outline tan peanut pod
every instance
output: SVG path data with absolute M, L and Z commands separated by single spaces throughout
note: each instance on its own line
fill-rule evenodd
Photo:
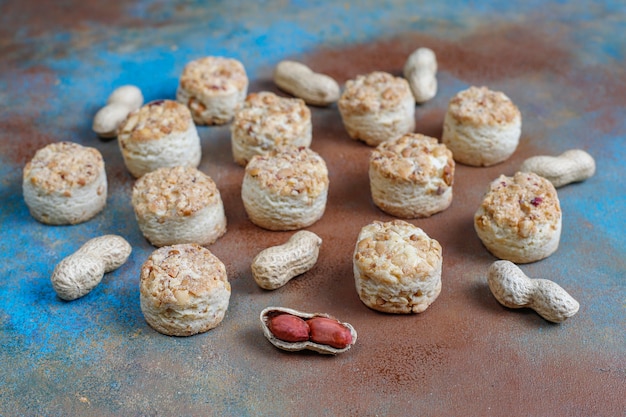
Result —
M 124 105 L 128 108 L 129 112 L 139 109 L 143 105 L 144 99 L 143 95 L 141 91 L 137 86 L 131 85 L 125 85 L 115 89 L 109 96 L 106 103 L 108 104 L 117 103 Z
M 543 156 L 545 155 L 531 157 L 525 160 L 520 167 L 520 171 L 525 172 L 532 172 L 549 180 L 556 188 L 575 182 L 579 182 L 589 178 L 595 174 L 595 162 L 593 157 L 585 151 L 578 149 L 572 149 L 565 152 L 558 156 Z
M 120 125 L 126 118 L 131 111 L 126 104 L 114 102 L 102 107 L 95 115 L 93 120 L 92 129 L 100 138 L 116 138 L 118 129 Z
M 347 351 L 356 343 L 357 337 L 357 333 L 353 326 L 345 322 L 341 322 L 328 314 L 320 313 L 307 313 L 288 308 L 270 306 L 261 311 L 260 316 L 261 327 L 264 335 L 274 346 L 280 349 L 288 351 L 292 351 L 311 350 L 323 354 L 335 355 Z M 327 318 L 335 321 L 337 326 L 343 327 L 350 335 L 350 339 L 344 348 L 336 348 L 325 344 L 317 343 L 309 339 L 304 341 L 296 342 L 288 342 L 280 339 L 275 336 L 270 329 L 269 322 L 273 316 L 279 314 L 289 314 L 300 318 L 304 320 L 308 320 L 316 318 Z
M 412 92 L 417 103 L 423 103 L 433 98 L 437 92 L 437 81 L 436 77 L 437 67 L 436 55 L 431 49 L 422 47 L 415 50 L 408 58 L 403 69 L 403 74 L 409 83 Z
M 326 106 L 338 101 L 340 94 L 340 88 L 337 82 L 330 76 L 312 71 L 309 67 L 301 63 L 293 61 L 281 61 L 276 67 L 274 73 L 274 81 L 280 89 L 294 96 L 302 99 L 308 104 L 318 106 Z
M 287 242 L 281 245 L 270 247 L 263 250 L 254 258 L 251 267 L 253 276 L 258 285 L 262 288 L 268 290 L 273 290 L 281 287 L 293 278 L 306 272 L 312 268 L 317 261 L 322 239 L 314 233 L 304 230 L 294 233 Z
M 508 308 L 531 308 L 546 320 L 556 323 L 560 323 L 579 312 L 579 303 L 561 287 L 552 281 L 545 279 L 533 279 L 526 276 L 520 268 L 510 261 L 501 260 L 493 263 L 490 267 L 488 273 L 488 284 L 491 291 L 499 303 Z
M 132 250 L 130 244 L 120 236 L 114 235 L 105 235 L 87 241 L 79 250 L 60 261 L 55 268 L 51 277 L 52 285 L 59 298 L 70 301 L 79 298 L 87 294 L 101 282 L 103 275 L 116 269 L 126 262 Z

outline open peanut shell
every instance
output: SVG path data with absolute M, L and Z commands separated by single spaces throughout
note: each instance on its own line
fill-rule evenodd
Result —
M 292 351 L 311 350 L 323 354 L 328 354 L 335 355 L 347 351 L 356 343 L 357 337 L 357 333 L 353 326 L 348 323 L 338 321 L 337 319 L 327 314 L 321 313 L 307 313 L 284 307 L 279 307 L 271 306 L 262 310 L 260 314 L 261 327 L 266 338 L 275 346 L 280 349 L 288 351 Z M 336 320 L 340 324 L 349 330 L 352 337 L 350 342 L 346 347 L 341 349 L 326 345 L 314 342 L 310 340 L 299 342 L 288 342 L 277 338 L 270 330 L 268 322 L 272 316 L 285 313 L 293 315 L 304 320 L 320 317 Z

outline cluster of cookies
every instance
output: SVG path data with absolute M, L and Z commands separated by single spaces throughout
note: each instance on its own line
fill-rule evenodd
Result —
M 305 97 L 322 97 L 320 92 L 298 95 L 298 77 L 287 77 L 291 97 L 282 97 L 267 91 L 248 94 L 248 80 L 244 66 L 237 59 L 206 57 L 186 64 L 174 100 L 154 100 L 128 113 L 116 127 L 119 148 L 128 171 L 137 179 L 132 190 L 132 203 L 140 230 L 149 242 L 158 248 L 141 267 L 141 308 L 150 326 L 168 335 L 192 335 L 219 325 L 228 307 L 230 288 L 223 263 L 204 247 L 213 244 L 226 232 L 227 222 L 219 190 L 211 178 L 197 169 L 202 157 L 197 125 L 217 125 L 230 123 L 233 162 L 246 168 L 240 192 L 247 215 L 255 225 L 268 230 L 298 230 L 314 224 L 324 215 L 330 178 L 324 159 L 310 148 L 312 137 L 311 113 Z M 521 129 L 521 113 L 505 94 L 474 86 L 452 97 L 444 120 L 442 141 L 414 132 L 416 103 L 425 101 L 423 94 L 418 98 L 407 79 L 378 71 L 349 80 L 336 102 L 348 136 L 373 147 L 369 162 L 371 199 L 381 210 L 399 219 L 385 223 L 376 221 L 364 227 L 358 237 L 353 258 L 356 289 L 363 303 L 372 309 L 393 313 L 422 313 L 441 292 L 442 247 L 419 228 L 402 219 L 426 218 L 447 209 L 452 203 L 455 163 L 477 166 L 495 165 L 509 158 L 518 145 Z M 487 249 L 497 257 L 519 263 L 535 261 L 549 256 L 558 246 L 561 228 L 561 213 L 556 190 L 549 180 L 532 173 L 520 173 L 494 180 L 475 215 L 475 230 Z M 96 149 L 62 141 L 40 149 L 24 169 L 23 188 L 25 201 L 35 219 L 47 224 L 76 224 L 90 219 L 106 206 L 107 184 L 102 155 Z M 332 104 L 315 99 L 313 105 Z

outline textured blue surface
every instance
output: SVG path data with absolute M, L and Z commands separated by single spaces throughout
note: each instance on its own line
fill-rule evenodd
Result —
M 442 1 L 290 2 L 274 0 L 251 4 L 235 1 L 137 1 L 105 8 L 65 0 L 44 8 L 35 1 L 0 2 L 0 255 L 0 416 L 35 415 L 65 416 L 214 415 L 626 415 L 626 219 L 626 7 L 623 1 L 577 2 Z M 565 218 L 561 246 L 557 255 L 523 268 L 530 276 L 545 276 L 548 270 L 582 303 L 580 313 L 559 327 L 544 322 L 531 312 L 507 312 L 496 305 L 484 287 L 484 267 L 493 260 L 472 240 L 450 242 L 451 263 L 444 268 L 450 286 L 427 315 L 410 318 L 378 315 L 359 307 L 351 281 L 349 255 L 322 253 L 333 261 L 320 265 L 315 275 L 320 287 L 294 282 L 292 288 L 268 294 L 253 286 L 248 270 L 250 259 L 261 247 L 235 201 L 238 177 L 221 176 L 227 163 L 210 156 L 224 153 L 227 128 L 201 128 L 205 169 L 224 189 L 234 189 L 224 202 L 235 209 L 224 244 L 211 247 L 225 262 L 234 288 L 228 315 L 220 327 L 202 336 L 172 339 L 152 331 L 143 320 L 138 301 L 138 269 L 153 249 L 140 234 L 130 204 L 131 180 L 124 168 L 115 141 L 100 141 L 91 131 L 91 119 L 113 88 L 125 84 L 138 84 L 147 100 L 173 97 L 182 67 L 190 60 L 207 55 L 228 55 L 242 60 L 255 88 L 268 86 L 272 67 L 283 58 L 303 57 L 326 67 L 341 81 L 355 74 L 341 68 L 401 68 L 392 47 L 420 39 L 441 47 L 438 97 L 419 111 L 440 121 L 449 97 L 465 86 L 484 83 L 511 93 L 524 116 L 525 153 L 556 154 L 573 147 L 583 147 L 597 159 L 597 174 L 589 180 L 558 190 Z M 30 217 L 21 190 L 22 168 L 37 148 L 64 139 L 99 148 L 106 160 L 110 191 L 106 209 L 89 222 L 69 227 L 43 226 Z M 362 329 L 357 347 L 344 356 L 332 358 L 276 352 L 260 335 L 256 317 L 263 306 L 291 304 L 304 310 L 329 311 Z M 68 304 L 57 298 L 48 280 L 55 264 L 91 237 L 113 232 L 126 237 L 135 249 L 130 259 L 85 297 Z M 476 205 L 487 181 L 501 172 L 511 174 L 523 154 L 506 166 L 468 172 L 485 180 L 463 191 L 463 176 L 457 178 L 458 199 Z M 334 125 L 333 109 L 315 109 L 319 121 L 328 122 L 340 151 L 366 153 Z M 507 66 L 481 42 L 510 53 L 503 59 L 520 59 L 523 69 Z M 332 224 L 317 226 L 333 240 L 352 245 L 356 235 L 332 236 Z M 447 227 L 459 227 L 459 236 L 467 232 L 466 218 L 450 218 Z M 534 48 L 552 51 L 554 66 L 528 50 Z M 367 48 L 377 42 L 388 46 L 389 56 Z M 345 301 L 326 300 L 323 293 L 330 288 Z M 424 223 L 436 236 L 445 225 Z M 349 224 L 352 202 L 342 205 Z M 464 71 L 463 58 L 471 59 L 472 71 Z M 398 323 L 406 325 L 406 335 L 398 335 Z M 358 53 L 373 59 L 359 65 Z M 263 239 L 284 240 L 284 235 Z

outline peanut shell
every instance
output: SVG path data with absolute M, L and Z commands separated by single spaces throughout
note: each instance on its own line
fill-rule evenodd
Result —
M 301 318 L 307 320 L 312 318 L 321 317 L 336 320 L 335 318 L 327 314 L 321 313 L 307 313 L 288 308 L 271 306 L 264 309 L 260 314 L 261 326 L 265 337 L 277 348 L 288 351 L 292 351 L 311 350 L 323 354 L 328 354 L 335 355 L 346 351 L 352 347 L 356 342 L 357 338 L 357 333 L 353 326 L 348 323 L 336 321 L 341 325 L 348 329 L 351 335 L 351 342 L 345 348 L 337 348 L 327 345 L 316 343 L 310 340 L 298 342 L 286 342 L 275 337 L 269 329 L 268 322 L 273 315 L 287 313 Z

